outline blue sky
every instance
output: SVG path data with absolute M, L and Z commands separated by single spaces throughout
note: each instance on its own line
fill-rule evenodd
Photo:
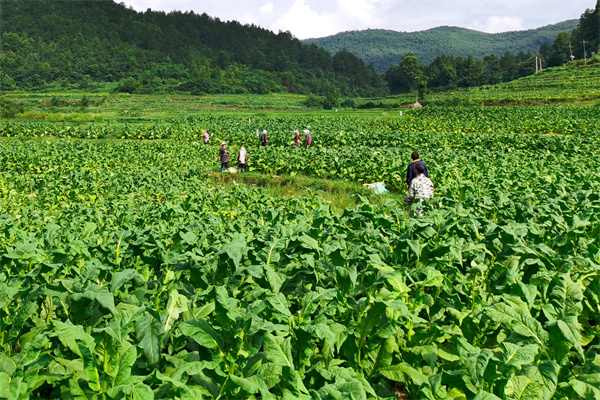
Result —
M 594 8 L 596 0 L 489 0 L 485 1 L 469 0 L 327 0 L 321 1 L 299 0 L 123 0 L 125 4 L 139 11 L 153 10 L 172 11 L 193 11 L 199 14 L 205 13 L 224 21 L 235 20 L 243 24 L 254 24 L 276 32 L 281 31 L 289 31 L 299 39 L 322 37 L 345 31 L 371 29 L 385 29 L 410 32 L 424 30 L 440 26 L 456 26 L 491 33 L 530 29 L 571 19 L 578 19 L 587 8 Z

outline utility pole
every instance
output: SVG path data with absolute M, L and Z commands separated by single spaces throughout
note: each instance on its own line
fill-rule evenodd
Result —
M 574 57 L 572 51 L 572 46 L 569 42 L 570 56 L 570 60 L 573 61 L 574 59 Z
M 536 74 L 541 71 L 542 71 L 542 57 L 540 56 L 541 57 L 536 56 L 535 59 L 535 64 Z
M 584 61 L 584 65 L 585 65 L 587 61 L 586 56 L 585 44 L 590 42 L 583 40 L 582 41 L 583 45 Z

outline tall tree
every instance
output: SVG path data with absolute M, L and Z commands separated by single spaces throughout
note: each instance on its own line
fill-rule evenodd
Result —
M 455 59 L 451 56 L 442 55 L 435 58 L 427 69 L 429 80 L 429 87 L 436 87 L 450 89 L 456 88 L 458 81 L 458 77 L 455 65 Z
M 401 59 L 399 66 L 390 67 L 386 73 L 386 79 L 391 93 L 406 93 L 412 90 L 420 90 L 426 87 L 427 83 L 427 77 L 424 72 L 423 68 L 413 53 L 410 52 Z
M 546 61 L 547 66 L 549 67 L 562 65 L 569 61 L 571 40 L 570 35 L 566 32 L 560 32 L 551 47 L 551 51 Z

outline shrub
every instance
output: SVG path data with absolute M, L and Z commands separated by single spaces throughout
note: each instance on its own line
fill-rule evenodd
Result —
M 0 117 L 5 118 L 15 118 L 18 114 L 22 114 L 24 112 L 24 108 L 23 104 L 12 101 L 5 97 L 0 97 Z
M 303 105 L 309 108 L 323 108 L 323 105 L 325 101 L 325 98 L 321 96 L 313 95 L 309 95 L 303 103 Z

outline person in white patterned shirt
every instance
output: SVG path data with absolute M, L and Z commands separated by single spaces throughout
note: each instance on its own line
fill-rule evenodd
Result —
M 417 176 L 412 180 L 408 189 L 408 192 L 404 200 L 404 205 L 409 206 L 409 207 L 414 203 L 416 199 L 419 199 L 419 205 L 422 204 L 424 198 L 432 198 L 434 193 L 434 189 L 432 181 L 424 174 L 425 168 L 422 164 L 416 164 L 415 169 Z M 425 214 L 422 208 L 417 208 L 414 213 L 415 216 L 421 216 Z

